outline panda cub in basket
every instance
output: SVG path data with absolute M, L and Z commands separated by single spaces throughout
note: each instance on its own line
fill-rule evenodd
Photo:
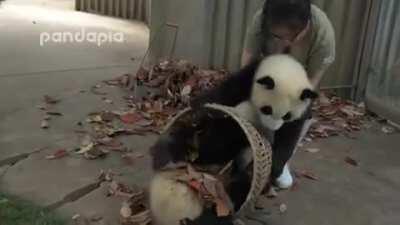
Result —
M 288 55 L 274 55 L 250 64 L 228 78 L 217 87 L 205 93 L 191 102 L 191 106 L 197 111 L 206 103 L 216 103 L 233 107 L 244 118 L 250 121 L 259 129 L 277 130 L 286 122 L 292 121 L 301 118 L 313 99 L 319 96 L 313 90 L 303 66 Z M 212 212 L 205 210 L 203 199 L 199 198 L 197 193 L 188 186 L 178 182 L 173 178 L 182 173 L 178 166 L 187 162 L 186 154 L 187 148 L 185 141 L 194 134 L 193 128 L 179 127 L 172 132 L 162 135 L 159 140 L 151 149 L 153 168 L 156 174 L 150 185 L 150 208 L 156 225 L 179 225 L 181 221 L 188 218 L 199 224 L 203 223 L 213 225 L 219 224 L 227 225 L 232 224 L 231 218 L 219 218 Z M 238 125 L 230 122 L 226 119 L 218 119 L 209 121 L 211 128 L 205 130 L 207 135 L 199 141 L 199 150 L 198 163 L 203 165 L 216 163 L 221 165 L 231 160 L 235 160 L 251 151 L 243 151 L 249 147 L 248 139 L 244 137 L 243 132 L 233 128 Z M 233 177 L 238 178 L 238 182 L 233 184 L 229 192 L 236 209 L 243 201 L 250 188 L 250 178 L 243 175 L 243 171 L 236 171 Z M 222 132 L 226 138 L 220 138 Z M 239 166 L 240 170 L 246 166 Z

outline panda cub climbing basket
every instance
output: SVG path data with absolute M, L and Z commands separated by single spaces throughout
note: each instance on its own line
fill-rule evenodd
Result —
M 257 198 L 261 193 L 268 182 L 270 177 L 272 160 L 272 153 L 270 144 L 249 122 L 242 118 L 235 112 L 233 108 L 215 104 L 206 104 L 204 107 L 205 112 L 216 113 L 214 112 L 221 113 L 226 117 L 233 119 L 244 133 L 250 145 L 253 165 L 251 169 L 252 177 L 250 190 L 244 203 L 240 207 L 236 214 L 239 215 L 254 205 Z M 178 113 L 167 125 L 165 128 L 164 133 L 168 132 L 176 127 L 178 122 L 194 113 L 191 108 L 186 108 Z

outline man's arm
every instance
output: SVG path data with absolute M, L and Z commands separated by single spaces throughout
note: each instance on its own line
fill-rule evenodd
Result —
M 311 80 L 311 83 L 315 89 L 316 90 L 318 90 L 322 79 L 324 74 L 325 74 L 326 70 L 327 69 L 323 69 L 316 71 L 311 77 L 310 82 Z

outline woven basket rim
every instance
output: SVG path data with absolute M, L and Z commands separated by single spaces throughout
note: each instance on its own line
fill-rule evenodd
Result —
M 216 110 L 222 112 L 227 115 L 235 121 L 241 128 L 244 132 L 249 142 L 252 151 L 253 163 L 253 177 L 250 190 L 245 201 L 240 208 L 235 214 L 238 215 L 250 207 L 254 206 L 254 204 L 257 198 L 261 193 L 268 182 L 270 177 L 272 160 L 272 153 L 271 146 L 267 140 L 247 121 L 239 116 L 232 107 L 230 107 L 218 104 L 205 104 L 204 107 L 210 110 Z M 176 114 L 169 122 L 164 128 L 163 133 L 168 132 L 180 118 L 186 115 L 192 111 L 193 108 L 187 107 Z

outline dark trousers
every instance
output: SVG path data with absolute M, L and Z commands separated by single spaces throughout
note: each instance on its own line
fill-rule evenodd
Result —
M 274 180 L 279 177 L 282 173 L 285 165 L 292 156 L 301 136 L 302 131 L 306 121 L 312 118 L 311 110 L 310 107 L 303 116 L 303 117 L 297 120 L 286 123 L 279 129 L 274 133 L 274 138 L 272 146 L 273 155 L 272 160 L 272 169 L 271 178 Z

